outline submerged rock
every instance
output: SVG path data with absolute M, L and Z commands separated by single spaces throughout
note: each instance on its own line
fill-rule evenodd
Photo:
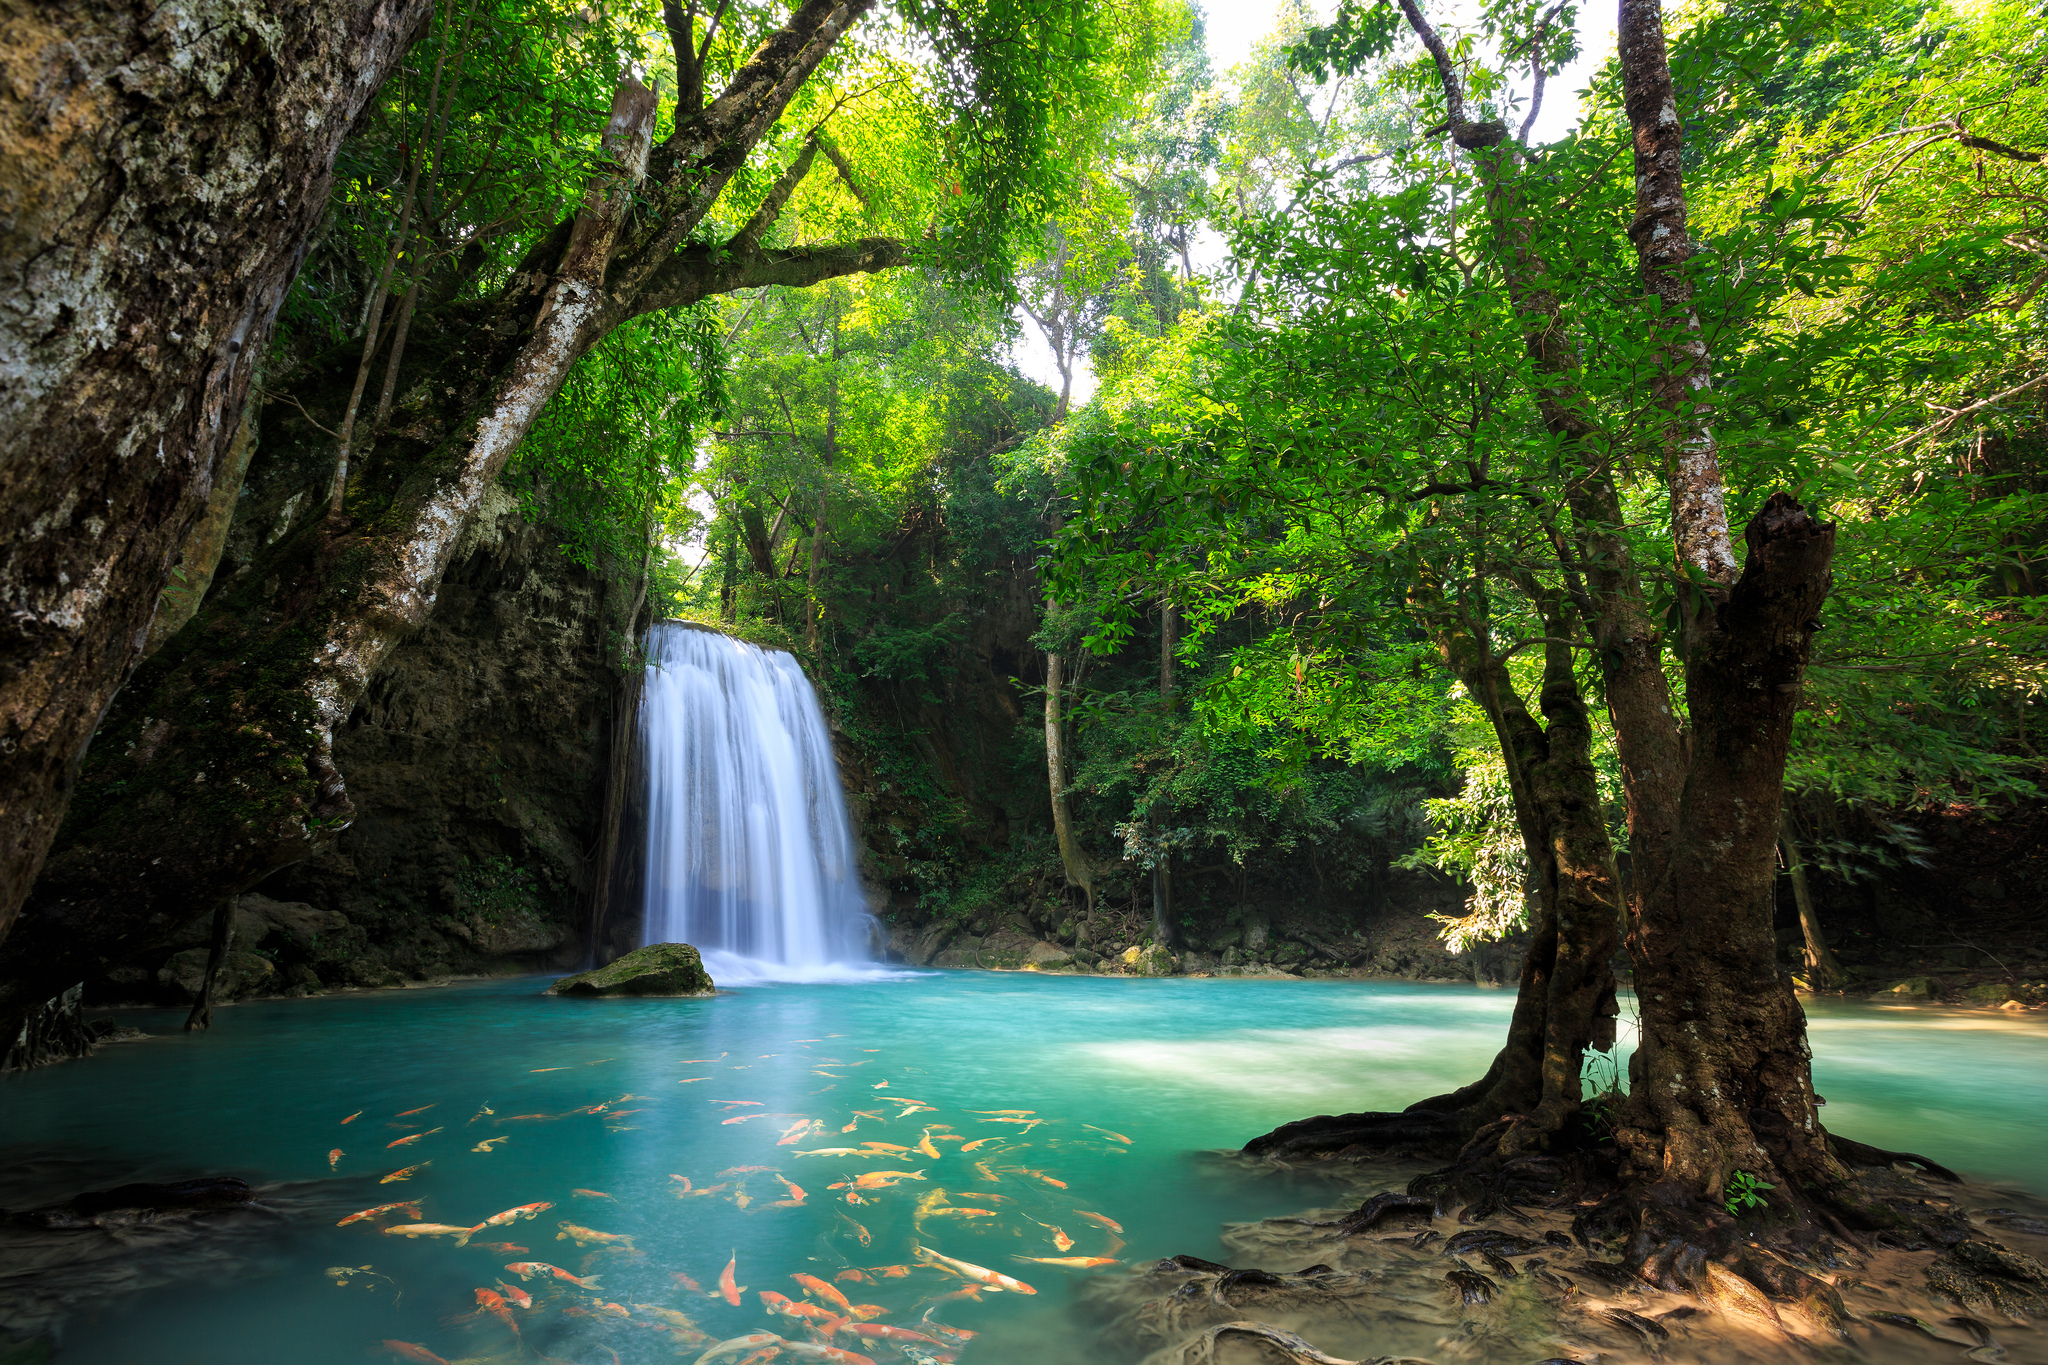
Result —
M 685 943 L 654 944 L 632 951 L 601 968 L 556 980 L 546 993 L 584 997 L 611 996 L 701 996 L 715 993 L 715 985 L 703 966 L 697 949 Z

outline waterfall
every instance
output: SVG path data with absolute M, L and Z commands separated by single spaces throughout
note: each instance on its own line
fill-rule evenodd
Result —
M 762 649 L 685 622 L 656 622 L 650 630 L 641 722 L 647 817 L 643 943 L 685 942 L 698 946 L 716 982 L 865 975 L 873 922 L 866 912 L 857 871 L 857 854 L 828 732 L 814 690 L 791 654 Z

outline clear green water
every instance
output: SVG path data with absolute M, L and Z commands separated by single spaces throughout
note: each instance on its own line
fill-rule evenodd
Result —
M 761 986 L 707 1000 L 578 1002 L 540 996 L 538 979 L 236 1006 L 204 1038 L 164 1037 L 1 1082 L 0 1143 L 14 1160 L 55 1151 L 91 1163 L 65 1178 L 94 1184 L 226 1172 L 269 1187 L 289 1212 L 219 1261 L 169 1249 L 190 1275 L 84 1304 L 62 1326 L 63 1359 L 105 1363 L 365 1362 L 389 1339 L 420 1344 L 451 1361 L 506 1353 L 512 1340 L 493 1320 L 451 1323 L 516 1260 L 539 1260 L 601 1276 L 602 1301 L 682 1310 L 715 1338 L 797 1326 L 763 1314 L 758 1290 L 802 1296 L 790 1275 L 909 1263 L 914 1201 L 942 1188 L 951 1207 L 988 1207 L 996 1218 L 933 1218 L 923 1242 L 948 1255 L 1018 1276 L 1040 1292 L 940 1304 L 940 1320 L 982 1332 L 963 1359 L 1006 1363 L 1106 1358 L 1073 1310 L 1078 1272 L 1009 1259 L 1060 1255 L 1043 1223 L 1065 1228 L 1077 1255 L 1100 1254 L 1109 1234 L 1074 1211 L 1099 1211 L 1123 1225 L 1127 1260 L 1186 1253 L 1220 1258 L 1219 1225 L 1322 1203 L 1323 1187 L 1237 1173 L 1207 1155 L 1289 1119 L 1334 1110 L 1393 1107 L 1475 1076 L 1495 1049 L 1513 1000 L 1508 992 L 1404 983 L 1099 979 L 940 972 L 891 982 Z M 1825 1004 L 1813 1010 L 1814 1067 L 1832 1125 L 1867 1142 L 1924 1152 L 1983 1179 L 2048 1188 L 2048 1020 Z M 592 1297 L 552 1279 L 533 1279 L 534 1308 L 518 1313 L 526 1343 L 567 1362 L 674 1360 L 679 1347 L 641 1310 L 628 1322 L 564 1314 Z M 336 1228 L 343 1212 L 417 1198 L 425 1221 L 467 1225 L 519 1204 L 554 1202 L 539 1218 L 476 1235 L 529 1248 L 521 1255 L 380 1235 L 382 1219 Z M 911 1145 L 928 1123 L 1007 1140 L 972 1152 L 860 1162 L 793 1153 L 872 1140 Z M 764 1172 L 748 1177 L 746 1209 L 717 1196 L 677 1199 L 672 1173 L 708 1186 L 733 1166 L 773 1166 L 808 1192 L 802 1207 L 765 1207 L 789 1196 Z M 915 1301 L 960 1283 L 926 1271 L 842 1288 L 909 1324 Z M 826 1186 L 876 1168 L 926 1172 L 851 1208 Z M 582 1251 L 555 1236 L 561 1219 L 634 1239 L 641 1256 Z M 682 1271 L 709 1290 L 735 1251 L 743 1306 L 688 1292 L 671 1275 Z M 854 1109 L 896 1111 L 888 1096 L 912 1097 L 936 1109 L 840 1134 Z M 373 1265 L 382 1289 L 338 1288 L 322 1270 Z M 972 1110 L 1027 1109 L 1047 1121 L 1026 1133 Z M 798 1115 L 822 1121 L 826 1135 L 777 1146 Z M 389 1143 L 419 1124 L 443 1129 L 399 1149 Z M 607 1103 L 610 1109 L 547 1120 L 511 1120 Z M 380 1185 L 378 1176 L 425 1161 L 410 1181 Z M 153 1012 L 128 1021 L 170 1031 L 176 1017 Z M 845 1221 L 850 1215 L 874 1240 L 863 1250 Z M 1012 1167 L 1030 1167 L 1066 1183 L 1060 1190 Z M 793 1117 L 723 1123 L 750 1110 Z M 1130 1137 L 1128 1149 L 1082 1124 Z

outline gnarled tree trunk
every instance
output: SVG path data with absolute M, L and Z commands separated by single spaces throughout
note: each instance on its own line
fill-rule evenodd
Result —
M 237 427 L 275 316 L 327 204 L 335 151 L 430 13 L 430 0 L 312 0 L 299 4 L 147 4 L 100 0 L 54 7 L 11 0 L 0 11 L 9 78 L 0 84 L 0 155 L 11 168 L 0 191 L 0 252 L 7 306 L 0 313 L 0 834 L 0 938 L 7 934 L 63 818 L 80 755 L 143 645 L 181 544 L 212 493 L 218 464 Z

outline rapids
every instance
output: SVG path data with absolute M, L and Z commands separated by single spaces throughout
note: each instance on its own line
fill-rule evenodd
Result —
M 548 1277 L 523 1282 L 536 1306 L 515 1312 L 526 1346 L 565 1362 L 694 1360 L 645 1305 L 685 1314 L 714 1339 L 798 1326 L 763 1313 L 760 1290 L 803 1298 L 793 1275 L 912 1264 L 918 1201 L 936 1193 L 920 1243 L 1037 1288 L 938 1304 L 937 1320 L 981 1333 L 962 1356 L 967 1365 L 1139 1360 L 1148 1344 L 1104 1330 L 1110 1316 L 1174 1289 L 1119 1269 L 1073 1270 L 1011 1259 L 1039 1255 L 1104 1255 L 1113 1235 L 1084 1210 L 1117 1222 L 1128 1268 L 1176 1253 L 1292 1271 L 1318 1258 L 1231 1223 L 1355 1203 L 1360 1190 L 1316 1170 L 1272 1171 L 1217 1154 L 1282 1121 L 1318 1112 L 1394 1106 L 1478 1075 L 1504 1030 L 1512 1000 L 1506 991 L 1382 981 L 1144 980 L 949 972 L 848 984 L 772 984 L 691 1000 L 567 1000 L 541 996 L 539 978 L 245 1004 L 222 1010 L 210 1034 L 182 1037 L 173 1011 L 125 1011 L 119 1018 L 164 1036 L 108 1047 L 92 1060 L 0 1078 L 0 1202 L 16 1210 L 132 1180 L 233 1173 L 262 1188 L 259 1210 L 123 1231 L 89 1260 L 10 1230 L 0 1232 L 0 1329 L 55 1337 L 64 1361 L 262 1365 L 376 1360 L 385 1341 L 415 1343 L 450 1361 L 515 1358 L 509 1332 L 475 1303 L 515 1262 L 544 1261 L 599 1278 L 597 1296 Z M 2017 1190 L 2048 1188 L 2048 1020 L 1827 1002 L 1812 1007 L 1816 1076 L 1831 1122 L 1859 1140 L 1924 1153 L 2015 1191 L 1973 1195 L 2034 1209 Z M 1408 1319 L 1369 1332 L 1375 1351 L 1520 1365 L 1551 1354 Z M 537 1218 L 479 1232 L 470 1246 L 379 1233 L 410 1214 L 335 1226 L 348 1212 L 417 1199 L 422 1222 L 469 1225 L 521 1204 L 552 1202 Z M 920 1269 L 838 1286 L 908 1327 L 958 1280 Z M 923 1172 L 850 1205 L 830 1185 L 873 1171 Z M 1914 1359 L 1897 1329 L 1856 1327 L 1857 1340 L 1886 1360 Z M 2043 1359 L 2039 1334 L 1993 1320 L 2012 1361 Z M 729 1256 L 746 1291 L 739 1307 L 684 1287 L 678 1272 L 713 1293 Z M 800 1153 L 867 1141 L 914 1149 L 872 1161 Z M 633 1253 L 569 1241 L 561 1222 L 633 1239 Z M 681 1198 L 679 1176 L 722 1191 Z M 964 1156 L 943 1134 L 990 1141 Z M 1437 1285 L 1446 1263 L 1412 1256 Z M 914 1151 L 929 1126 L 940 1157 Z M 883 1363 L 894 1352 L 841 1339 Z M 806 1192 L 795 1207 L 778 1174 Z

